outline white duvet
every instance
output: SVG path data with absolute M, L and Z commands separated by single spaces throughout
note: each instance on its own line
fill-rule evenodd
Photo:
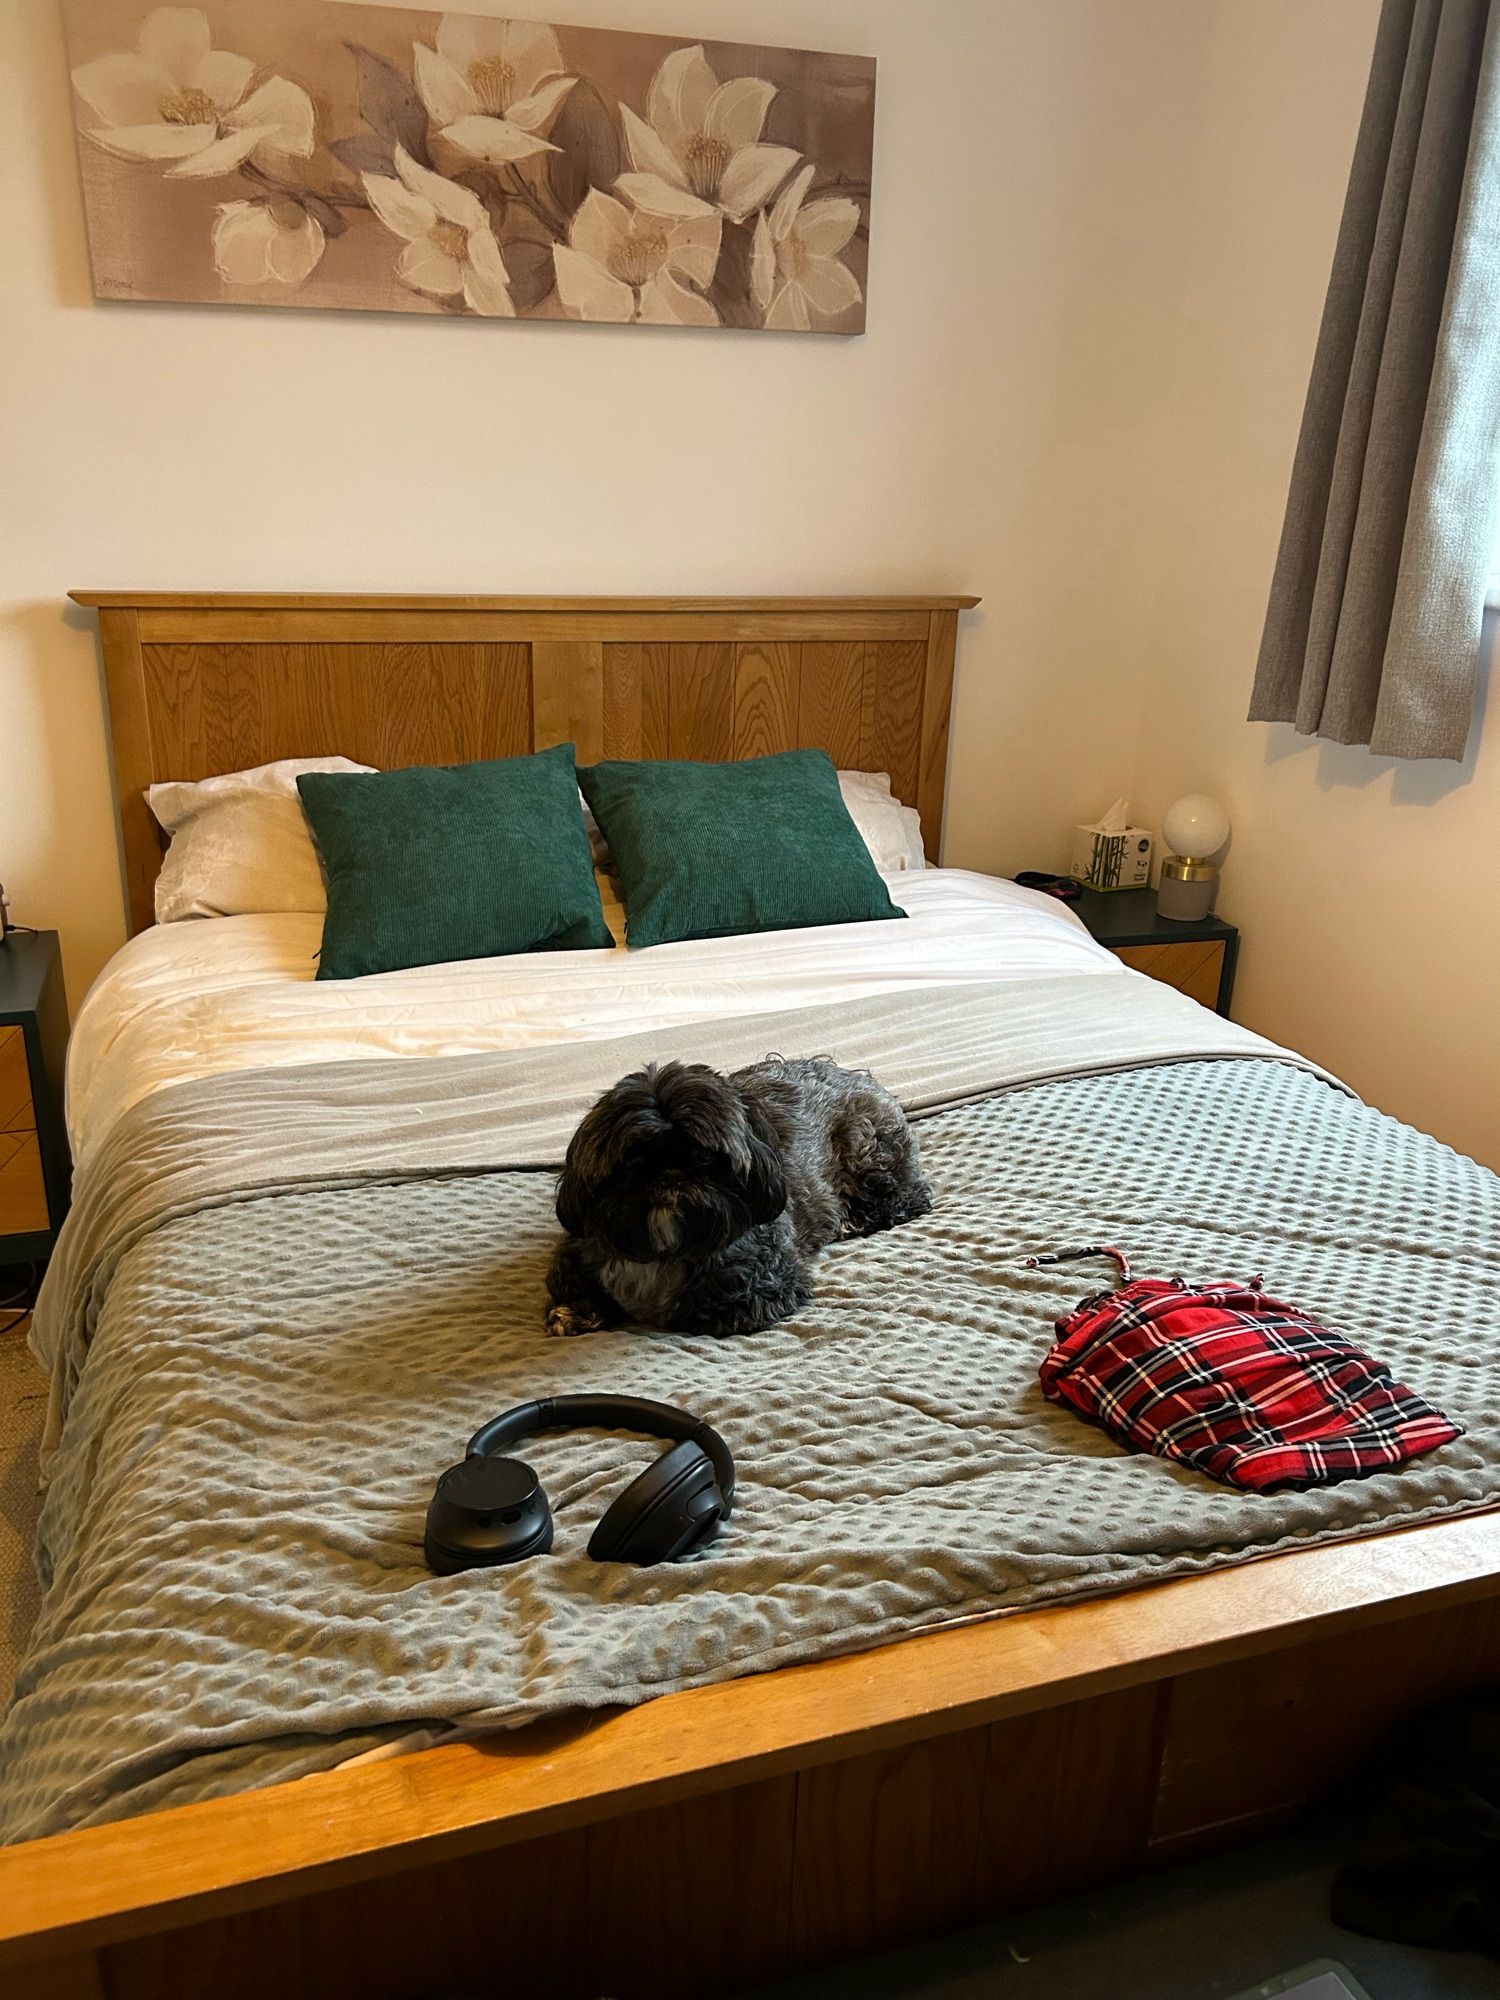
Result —
M 910 918 L 663 945 L 646 950 L 552 952 L 446 964 L 346 981 L 315 981 L 322 915 L 276 914 L 199 919 L 158 926 L 134 938 L 111 960 L 87 996 L 73 1033 L 68 1062 L 68 1128 L 76 1162 L 84 1159 L 126 1108 L 163 1086 L 232 1070 L 376 1057 L 433 1056 L 604 1038 L 658 1025 L 792 1009 L 931 985 L 1066 975 L 1123 975 L 1124 969 L 1062 904 L 1009 882 L 965 871 L 937 869 L 883 878 Z

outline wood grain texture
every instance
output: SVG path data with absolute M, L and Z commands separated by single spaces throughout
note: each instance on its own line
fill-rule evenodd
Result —
M 1132 1592 L 927 1634 L 891 1646 L 680 1693 L 607 1717 L 548 1721 L 471 1744 L 458 1744 L 0 1850 L 0 1965 L 81 1948 L 584 1826 L 695 1797 L 1182 1675 L 1230 1659 L 1253 1659 L 1333 1635 L 1382 1626 L 1381 1646 L 1390 1646 L 1399 1620 L 1500 1596 L 1500 1517 L 1490 1513 L 1298 1552 Z
M 70 600 L 83 606 L 158 611 L 170 610 L 193 614 L 239 608 L 290 611 L 450 612 L 505 611 L 532 617 L 569 614 L 579 611 L 610 615 L 664 615 L 670 617 L 707 612 L 737 613 L 751 617 L 784 612 L 812 615 L 904 610 L 926 613 L 935 607 L 959 610 L 977 607 L 981 598 L 970 595 L 807 595 L 774 597 L 670 596 L 576 596 L 487 594 L 152 592 L 75 589 L 68 593 Z
M 1210 1008 L 1216 1005 L 1223 972 L 1225 946 L 1222 941 L 1197 941 L 1174 944 L 1112 947 L 1123 963 L 1182 992 Z
M 236 768 L 226 654 L 212 646 L 173 646 L 145 645 L 142 652 L 144 682 L 151 723 L 152 770 L 160 776 L 215 776 Z
M 889 772 L 895 796 L 914 806 L 919 801 L 923 694 L 927 662 L 926 646 L 918 641 L 867 644 L 859 769 Z M 929 842 L 929 852 L 936 854 L 935 846 Z
M 1477 1689 L 1500 1679 L 1500 1603 L 1493 1600 L 1443 1611 L 1396 1629 L 1390 1641 L 1372 1645 L 1364 1635 L 1337 1635 L 1289 1653 L 1219 1666 L 1180 1681 L 1173 1692 L 1151 1838 L 1158 1851 L 1180 1851 L 1254 1822 L 1278 1824 L 1349 1777 L 1395 1723 L 1433 1700 Z
M 972 1915 L 976 1866 L 981 1840 L 988 1731 L 968 1730 L 804 1772 L 798 1784 L 795 1875 L 792 1904 L 792 1949 L 797 1964 L 813 1963 L 891 1944 L 942 1925 L 957 1924 Z
M 226 646 L 233 761 L 227 768 L 243 768 L 285 757 L 343 755 L 381 768 L 454 763 L 526 753 L 533 747 L 530 649 L 518 646 L 379 644 L 289 644 Z
M 532 727 L 528 748 L 540 749 L 572 741 L 578 764 L 596 762 L 604 751 L 604 648 L 599 641 L 538 640 L 529 647 Z
M 813 642 L 802 646 L 798 720 L 799 744 L 824 749 L 839 769 L 860 769 L 865 736 L 865 697 L 867 649 L 863 642 Z
M 732 610 L 675 609 L 611 611 L 576 607 L 534 612 L 512 609 L 466 611 L 450 607 L 424 610 L 378 608 L 381 600 L 371 599 L 367 608 L 334 610 L 316 606 L 304 609 L 206 608 L 199 610 L 143 610 L 140 614 L 142 643 L 366 643 L 432 642 L 530 643 L 535 639 L 632 643 L 751 642 L 762 639 L 818 640 L 834 632 L 847 639 L 890 641 L 922 639 L 928 631 L 929 613 L 922 609 L 762 610 L 752 600 Z
M 121 841 L 121 860 L 128 925 L 133 933 L 150 927 L 154 920 L 154 888 L 163 849 L 163 836 L 145 801 L 145 792 L 155 776 L 151 746 L 151 727 L 140 640 L 139 615 L 134 608 L 113 607 L 100 610 L 100 628 L 115 784 L 115 803 Z
M 609 759 L 654 760 L 669 755 L 670 725 L 670 647 L 629 642 L 604 647 L 603 755 Z
M 668 650 L 669 717 L 667 754 L 670 758 L 712 762 L 724 761 L 734 756 L 735 648 L 728 644 L 672 645 Z
M 972 1902 L 976 1913 L 1016 1907 L 1123 1871 L 1144 1854 L 1152 1830 L 1166 1718 L 1176 1683 L 1150 1683 L 998 1723 L 987 1731 L 984 1796 Z
M 35 1130 L 35 1116 L 24 1030 L 19 1025 L 0 1027 L 0 1134 L 22 1134 Z
M 798 747 L 797 720 L 802 648 L 790 642 L 761 641 L 737 647 L 734 694 L 733 755 L 741 759 L 776 754 Z
M 938 856 L 941 849 L 958 618 L 956 609 L 933 609 L 929 622 L 923 695 L 917 805 L 921 820 L 925 847 L 930 858 Z
M 791 1917 L 797 1838 L 798 1779 L 789 1775 L 597 1825 L 588 1830 L 586 1871 L 577 1904 L 588 1910 L 591 1939 L 583 1992 L 649 2000 L 662 1989 L 686 1996 L 728 1992 L 754 1978 L 768 1979 L 794 1960 Z
M 35 1131 L 0 1133 L 0 1237 L 47 1230 L 51 1221 L 38 1139 Z
M 404 2000 L 431 1993 L 492 1993 L 497 1970 L 504 1973 L 505 1990 L 549 1996 L 585 1991 L 597 1913 L 582 1900 L 587 1884 L 585 1834 L 562 1834 L 511 1850 L 464 1857 L 377 1883 L 364 1883 L 114 1946 L 104 1957 L 109 2000 L 267 2000 L 268 1995 L 318 1995 L 320 2000 Z
M 592 2000 L 603 1991 L 624 2000 L 725 1991 L 788 1963 L 796 1780 L 784 1778 L 493 1853 L 470 1856 L 376 1883 L 364 1883 L 113 1947 L 105 1960 L 110 2000 L 262 2000 L 266 1993 L 317 1993 L 321 2000 L 400 2000 L 430 1992 L 491 1992 L 501 1971 L 506 1990 L 548 1995 L 549 2000 Z

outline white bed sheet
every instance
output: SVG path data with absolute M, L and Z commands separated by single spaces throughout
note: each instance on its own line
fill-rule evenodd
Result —
M 1061 903 L 1012 883 L 967 871 L 937 869 L 883 878 L 910 920 L 851 924 L 625 950 L 552 952 L 438 965 L 346 981 L 315 981 L 322 915 L 274 914 L 191 920 L 152 928 L 129 941 L 100 974 L 81 1008 L 68 1054 L 68 1127 L 76 1162 L 84 1160 L 124 1110 L 162 1086 L 241 1069 L 389 1056 L 433 1056 L 603 1038 L 658 1026 L 809 1006 L 946 983 L 1125 972 Z

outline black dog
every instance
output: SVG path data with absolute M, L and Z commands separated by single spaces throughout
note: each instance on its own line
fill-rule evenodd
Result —
M 899 1104 L 871 1075 L 844 1070 L 827 1058 L 787 1060 L 773 1057 L 726 1076 L 704 1065 L 656 1064 L 622 1079 L 586 1114 L 569 1147 L 557 1194 L 557 1215 L 569 1237 L 558 1247 L 548 1278 L 548 1332 L 576 1335 L 631 1319 L 686 1333 L 732 1334 L 761 1330 L 801 1309 L 812 1298 L 811 1261 L 823 1247 L 842 1238 L 870 1235 L 927 1213 L 933 1198 L 920 1170 L 917 1144 Z

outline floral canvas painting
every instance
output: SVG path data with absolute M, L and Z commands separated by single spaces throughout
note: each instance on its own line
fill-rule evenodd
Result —
M 64 0 L 79 153 L 96 294 L 101 298 L 399 311 L 467 316 L 846 333 L 865 328 L 875 77 L 871 58 L 319 0 L 209 0 L 205 6 L 143 6 L 140 0 Z

